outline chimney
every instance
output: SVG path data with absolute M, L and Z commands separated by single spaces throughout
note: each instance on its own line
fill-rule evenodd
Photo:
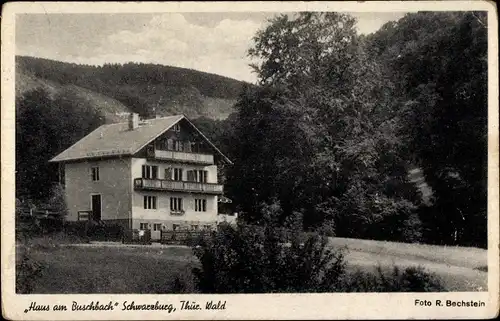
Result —
M 139 125 L 139 115 L 136 113 L 130 113 L 129 118 L 129 130 L 132 130 L 136 129 Z

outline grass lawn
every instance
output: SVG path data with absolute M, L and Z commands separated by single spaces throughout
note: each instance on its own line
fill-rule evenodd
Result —
M 448 291 L 487 291 L 487 282 L 488 278 L 487 267 L 487 250 L 469 247 L 443 246 L 390 242 L 342 238 L 330 238 L 330 245 L 334 247 L 346 247 L 348 251 L 346 259 L 351 269 L 357 269 L 365 271 L 373 271 L 377 266 L 381 266 L 385 271 L 395 265 L 402 267 L 413 266 L 421 266 L 428 271 L 436 274 L 442 281 Z
M 42 277 L 35 281 L 33 293 L 117 293 L 121 294 L 130 293 L 167 293 L 171 292 L 174 280 L 177 275 L 194 293 L 191 269 L 195 261 L 190 249 L 177 247 L 165 248 L 153 248 L 149 246 L 135 247 L 84 247 L 62 246 L 53 248 L 36 249 L 32 250 L 32 257 L 45 266 Z
M 86 244 L 88 245 L 43 246 L 32 249 L 31 256 L 45 267 L 41 277 L 35 280 L 33 293 L 149 293 L 174 293 L 174 281 L 178 276 L 189 294 L 195 292 L 191 269 L 198 263 L 190 248 L 184 247 L 143 246 L 138 245 L 130 246 L 119 244 Z M 357 271 L 374 272 L 378 266 L 389 272 L 395 264 L 401 267 L 414 266 L 421 266 L 439 277 L 448 291 L 470 291 L 487 290 L 486 250 L 474 248 L 448 247 L 352 239 L 330 238 L 330 244 L 334 247 L 347 247 L 348 251 L 346 257 L 349 271 Z M 18 261 L 22 251 L 16 251 Z

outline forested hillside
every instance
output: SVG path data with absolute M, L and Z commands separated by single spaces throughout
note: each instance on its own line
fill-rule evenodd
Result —
M 214 119 L 224 119 L 232 112 L 232 108 L 238 95 L 246 84 L 237 80 L 193 70 L 161 65 L 129 63 L 123 65 L 117 64 L 106 64 L 102 66 L 94 66 L 66 63 L 45 59 L 31 57 L 17 56 L 16 61 L 16 93 L 19 95 L 28 90 L 39 87 L 58 93 L 70 90 L 78 100 L 85 99 L 91 102 L 95 109 L 103 114 L 105 118 L 113 119 L 115 115 L 125 111 L 134 111 L 146 117 L 154 115 L 162 116 L 181 113 L 185 114 L 191 118 L 203 116 Z

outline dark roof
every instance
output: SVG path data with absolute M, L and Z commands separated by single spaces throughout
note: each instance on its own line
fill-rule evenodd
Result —
M 129 156 L 133 155 L 139 151 L 149 143 L 154 140 L 182 119 L 185 119 L 216 151 L 225 161 L 231 164 L 231 161 L 216 147 L 183 115 L 176 115 L 167 117 L 151 119 L 141 121 L 136 129 L 130 130 L 127 122 L 103 125 L 96 129 L 64 151 L 50 160 L 50 162 L 59 162 L 110 156 Z

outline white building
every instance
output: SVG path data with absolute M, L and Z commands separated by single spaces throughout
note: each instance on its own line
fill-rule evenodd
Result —
M 224 155 L 183 115 L 152 119 L 140 121 L 137 114 L 130 114 L 129 122 L 103 125 L 92 132 L 50 161 L 59 162 L 64 170 L 64 180 L 68 210 L 68 220 L 75 221 L 81 219 L 78 212 L 91 211 L 93 220 L 102 220 L 120 224 L 126 228 L 137 229 L 151 229 L 153 239 L 159 239 L 161 228 L 169 230 L 182 229 L 198 230 L 215 227 L 218 220 L 218 196 L 223 195 L 223 186 L 217 182 L 217 165 L 231 164 L 230 160 Z

